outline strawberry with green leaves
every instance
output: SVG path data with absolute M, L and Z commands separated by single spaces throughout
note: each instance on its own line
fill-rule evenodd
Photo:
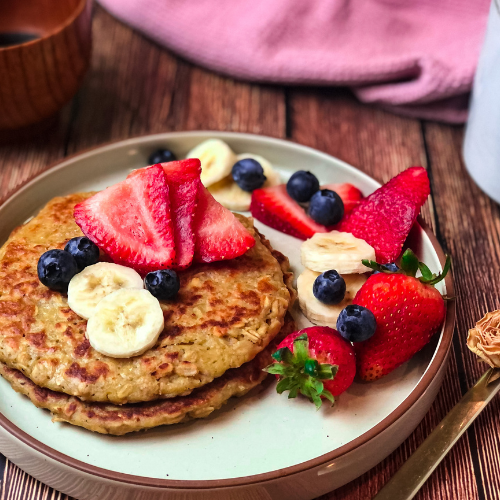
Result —
M 399 270 L 391 271 L 373 261 L 362 261 L 365 265 L 379 272 L 371 276 L 356 294 L 353 303 L 367 308 L 374 314 L 377 325 L 375 334 L 369 340 L 354 343 L 357 365 L 357 373 L 360 378 L 366 381 L 376 380 L 386 375 L 407 361 L 427 344 L 435 333 L 439 331 L 444 321 L 446 310 L 444 299 L 434 285 L 444 279 L 450 268 L 451 261 L 448 255 L 442 274 L 435 275 L 408 248 L 402 256 Z M 421 276 L 417 278 L 416 273 L 420 270 Z
M 337 331 L 328 327 L 317 326 L 304 329 L 289 335 L 279 344 L 277 350 L 273 355 L 274 363 L 264 370 L 278 376 L 277 392 L 281 394 L 285 391 L 289 391 L 289 398 L 295 398 L 299 393 L 307 397 L 319 410 L 323 398 L 334 404 L 334 396 L 338 396 L 352 384 L 356 371 L 355 355 L 352 345 L 341 337 Z

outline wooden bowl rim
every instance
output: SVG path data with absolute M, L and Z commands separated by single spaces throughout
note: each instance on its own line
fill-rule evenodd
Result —
M 35 39 L 21 43 L 5 47 L 0 47 L 0 53 L 10 51 L 29 46 L 34 45 L 48 39 L 61 32 L 73 23 L 83 11 L 87 2 L 93 0 L 79 0 L 79 2 L 73 11 L 61 24 L 57 25 L 54 29 Z
M 366 444 L 393 425 L 419 401 L 446 361 L 451 346 L 456 317 L 456 300 L 446 300 L 446 315 L 441 339 L 425 373 L 408 397 L 384 419 L 369 430 L 350 442 L 330 452 L 293 466 L 264 473 L 228 479 L 202 480 L 178 480 L 151 478 L 118 472 L 91 465 L 66 455 L 37 440 L 22 430 L 0 413 L 0 426 L 16 438 L 31 448 L 55 461 L 90 475 L 102 478 L 106 480 L 143 487 L 152 487 L 166 489 L 173 488 L 182 490 L 228 488 L 267 482 L 294 475 L 320 466 L 324 466 Z M 35 175 L 17 187 L 1 200 L 1 206 L 30 184 L 50 172 L 64 167 L 67 161 L 90 152 L 98 153 L 100 149 L 104 151 L 110 148 L 143 139 L 157 137 L 159 140 L 180 135 L 220 133 L 221 131 L 196 130 L 190 131 L 142 135 L 120 141 L 115 141 L 83 150 L 52 163 L 48 169 Z M 225 135 L 244 138 L 260 137 L 270 142 L 287 143 L 319 153 L 329 158 L 333 156 L 310 147 L 287 140 L 249 133 L 227 132 L 223 131 Z M 428 236 L 443 268 L 446 259 L 443 249 L 431 229 L 419 215 L 417 222 Z M 449 297 L 455 297 L 453 276 L 450 271 L 445 279 L 446 292 Z

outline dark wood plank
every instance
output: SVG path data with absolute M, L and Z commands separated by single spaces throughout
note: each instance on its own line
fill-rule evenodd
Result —
M 185 122 L 180 127 L 185 130 L 223 130 L 239 132 L 246 132 L 281 137 L 285 137 L 286 129 L 286 115 L 284 90 L 280 87 L 251 85 L 246 83 L 236 81 L 193 67 L 190 76 L 190 90 L 185 105 Z
M 66 139 L 71 113 L 71 105 L 67 105 L 55 120 L 50 122 L 43 136 L 37 136 L 21 142 L 10 141 L 0 142 L 0 199 L 4 199 L 12 191 L 27 180 L 46 169 L 55 161 L 64 156 Z
M 282 89 L 238 82 L 194 67 L 188 63 L 178 59 L 154 43 L 115 20 L 103 10 L 98 8 L 94 20 L 94 53 L 92 69 L 78 97 L 77 108 L 70 132 L 68 147 L 70 153 L 99 144 L 145 134 L 177 130 L 213 129 L 235 131 L 246 131 L 264 134 L 283 136 L 285 131 L 285 113 L 284 94 Z
M 439 232 L 454 259 L 453 267 L 458 305 L 457 316 L 456 346 L 461 358 L 466 385 L 463 390 L 473 385 L 486 368 L 466 347 L 468 329 L 488 311 L 500 309 L 500 276 L 498 263 L 500 259 L 500 206 L 491 200 L 475 185 L 466 172 L 461 155 L 463 129 L 435 124 L 426 124 L 424 129 L 435 186 L 435 203 L 439 221 Z M 485 499 L 500 499 L 500 422 L 498 418 L 500 411 L 500 401 L 497 396 L 476 421 L 472 432 L 475 442 L 472 451 L 477 457 L 481 473 Z
M 97 8 L 94 17 L 94 49 L 91 70 L 77 98 L 74 117 L 68 139 L 68 154 L 99 144 L 122 139 L 135 135 L 157 132 L 164 129 L 164 125 L 170 110 L 176 78 L 177 60 L 170 54 L 114 19 L 102 9 Z
M 332 90 L 297 89 L 289 92 L 289 107 L 291 114 L 291 138 L 296 141 L 322 150 L 350 163 L 383 182 L 407 167 L 418 164 L 428 167 L 422 129 L 419 121 L 396 116 L 358 103 L 347 91 Z M 426 417 L 404 444 L 385 460 L 363 476 L 334 492 L 321 498 L 338 500 L 370 499 L 385 483 L 460 398 L 461 388 L 458 379 L 458 367 L 453 353 L 442 389 Z M 473 499 L 478 497 L 471 454 L 470 455 L 467 436 L 459 442 L 416 497 L 421 500 L 435 498 L 462 498 Z M 424 219 L 434 228 L 438 225 L 434 213 L 434 192 L 423 210 Z

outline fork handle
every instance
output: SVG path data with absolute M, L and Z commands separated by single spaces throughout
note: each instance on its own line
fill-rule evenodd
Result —
M 419 490 L 445 456 L 471 424 L 496 394 L 500 389 L 500 370 L 490 368 L 462 398 L 438 425 L 382 489 L 378 493 L 373 500 L 411 500 Z

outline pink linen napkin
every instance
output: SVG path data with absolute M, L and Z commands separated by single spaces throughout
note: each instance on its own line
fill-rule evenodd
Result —
M 349 85 L 361 101 L 378 104 L 395 112 L 422 118 L 458 123 L 466 121 L 468 99 L 485 29 L 490 0 L 146 0 L 98 0 L 109 12 L 154 40 L 195 63 L 237 78 L 265 82 L 306 85 Z

